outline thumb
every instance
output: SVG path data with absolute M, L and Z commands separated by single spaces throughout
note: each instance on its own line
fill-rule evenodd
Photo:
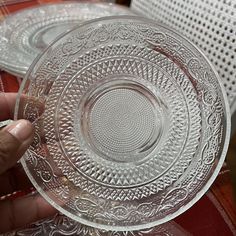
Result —
M 9 125 L 3 128 L 0 132 L 0 174 L 2 173 L 11 167 L 19 160 L 31 143 L 33 139 L 33 134 L 34 134 L 32 125 L 29 121 L 25 120 L 19 120 L 13 122 Z

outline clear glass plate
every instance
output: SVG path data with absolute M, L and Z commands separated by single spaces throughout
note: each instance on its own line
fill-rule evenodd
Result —
M 137 17 L 122 16 L 103 18 L 87 22 L 67 33 L 46 49 L 30 68 L 20 90 L 14 118 L 25 118 L 34 123 L 36 132 L 34 142 L 23 158 L 22 163 L 29 177 L 37 189 L 53 206 L 66 215 L 83 224 L 107 230 L 138 230 L 155 226 L 171 220 L 192 206 L 208 189 L 217 175 L 223 163 L 228 146 L 230 131 L 230 115 L 225 93 L 215 71 L 201 52 L 185 38 L 164 26 L 150 20 Z
M 69 30 L 79 23 L 88 20 L 105 16 L 116 15 L 130 15 L 132 14 L 129 9 L 115 4 L 101 3 L 82 3 L 71 2 L 67 3 L 48 4 L 30 8 L 20 11 L 5 18 L 5 19 L 0 25 L 0 64 L 1 68 L 18 76 L 24 76 L 27 70 L 33 61 L 37 56 L 40 53 L 58 36 L 65 31 Z

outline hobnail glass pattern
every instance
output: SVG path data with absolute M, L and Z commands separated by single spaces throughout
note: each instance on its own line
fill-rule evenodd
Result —
M 31 180 L 44 197 L 64 214 L 84 224 L 108 230 L 137 230 L 151 227 L 165 222 L 180 214 L 194 204 L 205 192 L 215 178 L 223 162 L 229 139 L 229 109 L 217 75 L 209 63 L 196 47 L 176 33 L 161 25 L 143 18 L 123 16 L 124 17 L 110 17 L 88 22 L 66 34 L 49 47 L 30 69 L 23 83 L 16 109 L 16 118 L 21 117 L 34 122 L 36 133 L 34 141 L 24 158 L 22 163 Z

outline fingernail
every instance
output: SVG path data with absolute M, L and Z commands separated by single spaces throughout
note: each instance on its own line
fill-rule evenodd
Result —
M 3 129 L 5 131 L 7 131 L 15 137 L 20 141 L 22 142 L 29 138 L 32 134 L 32 125 L 29 121 L 25 120 L 17 120 L 19 121 L 15 121 L 10 124 Z

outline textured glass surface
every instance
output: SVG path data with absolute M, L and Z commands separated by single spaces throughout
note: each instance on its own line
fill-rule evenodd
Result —
M 0 67 L 9 72 L 18 76 L 24 76 L 27 70 L 35 58 L 58 36 L 84 21 L 100 17 L 114 15 L 131 15 L 132 13 L 126 8 L 115 4 L 101 3 L 84 3 L 68 2 L 66 3 L 46 4 L 39 6 L 26 9 L 10 15 L 1 22 L 0 27 Z
M 190 207 L 203 195 L 215 178 L 223 162 L 229 139 L 229 108 L 215 71 L 196 47 L 176 33 L 157 23 L 142 18 L 124 17 L 110 17 L 88 22 L 66 34 L 49 47 L 30 69 L 22 85 L 16 111 L 16 118 L 23 117 L 35 123 L 36 134 L 34 141 L 24 158 L 22 163 L 31 180 L 44 197 L 64 214 L 82 223 L 95 227 L 110 230 L 137 230 L 154 226 L 170 220 Z

